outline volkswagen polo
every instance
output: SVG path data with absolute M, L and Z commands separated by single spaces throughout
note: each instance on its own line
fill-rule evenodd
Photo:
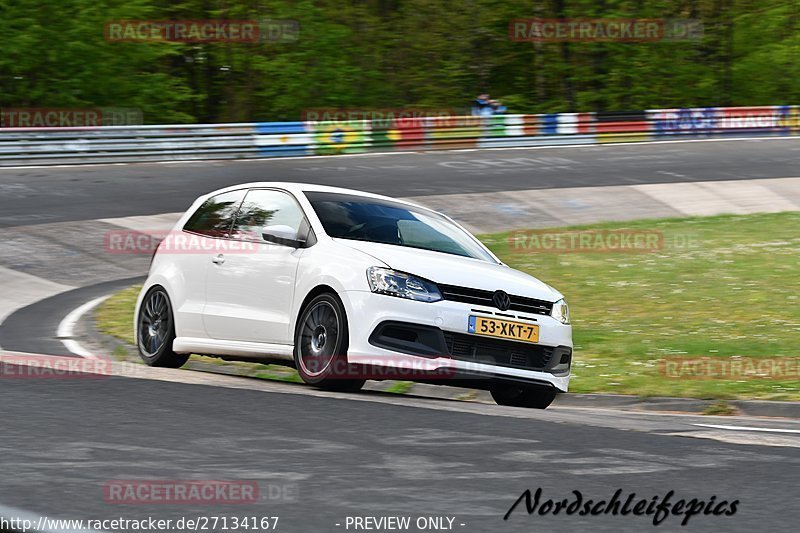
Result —
M 487 389 L 499 405 L 546 408 L 559 392 L 567 392 L 572 358 L 572 336 L 567 303 L 556 289 L 531 276 L 506 266 L 472 234 L 447 216 L 410 202 L 352 190 L 295 183 L 250 183 L 221 189 L 197 199 L 157 248 L 136 306 L 134 329 L 141 358 L 150 366 L 181 367 L 193 353 L 233 360 L 280 363 L 295 367 L 305 383 L 332 390 L 355 391 L 368 379 L 402 379 Z

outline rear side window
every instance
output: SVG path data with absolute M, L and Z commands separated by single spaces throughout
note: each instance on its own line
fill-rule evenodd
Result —
M 294 233 L 292 238 L 297 238 L 305 219 L 305 215 L 295 199 L 287 193 L 281 191 L 268 189 L 253 189 L 247 195 L 238 214 L 232 234 L 235 238 L 265 242 L 261 236 L 264 229 L 281 227 Z
M 226 237 L 230 235 L 231 228 L 238 209 L 244 197 L 246 190 L 242 189 L 217 195 L 205 201 L 189 219 L 184 226 L 185 231 L 213 237 Z

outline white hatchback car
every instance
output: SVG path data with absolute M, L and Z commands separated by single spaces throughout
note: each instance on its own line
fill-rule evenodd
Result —
M 327 389 L 357 391 L 367 379 L 400 379 L 488 389 L 498 404 L 546 408 L 558 392 L 567 392 L 572 358 L 572 334 L 567 305 L 558 291 L 533 277 L 507 267 L 475 237 L 446 216 L 411 203 L 357 191 L 313 185 L 288 183 L 252 183 L 225 188 L 199 198 L 158 247 L 136 306 L 135 333 L 141 357 L 151 366 L 180 367 L 192 353 L 238 360 L 281 363 L 294 366 L 305 382 Z

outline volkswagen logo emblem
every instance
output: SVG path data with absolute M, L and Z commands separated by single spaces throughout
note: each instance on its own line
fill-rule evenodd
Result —
M 503 311 L 505 311 L 509 309 L 511 305 L 511 301 L 509 296 L 506 292 L 501 290 L 498 290 L 494 292 L 492 299 L 494 306 Z

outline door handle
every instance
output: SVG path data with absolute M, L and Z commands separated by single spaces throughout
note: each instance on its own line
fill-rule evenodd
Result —
M 212 258 L 212 262 L 219 265 L 224 264 L 225 260 L 224 254 L 219 254 Z

